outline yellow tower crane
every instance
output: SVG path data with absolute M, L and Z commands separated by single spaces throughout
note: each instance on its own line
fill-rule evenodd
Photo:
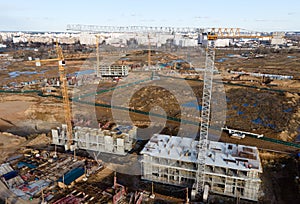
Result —
M 219 39 L 225 39 L 225 38 L 229 39 L 233 39 L 250 38 L 271 38 L 274 36 L 270 35 L 261 35 L 257 32 L 254 32 L 242 33 L 240 28 L 210 28 L 207 34 L 207 40 L 211 40 L 211 41 Z
M 65 66 L 65 62 L 62 49 L 58 44 L 58 42 L 56 42 L 56 48 L 57 58 L 53 59 L 36 60 L 36 66 L 41 66 L 41 62 L 47 62 L 56 61 L 58 62 L 58 66 L 59 74 L 61 85 L 60 85 L 62 97 L 63 97 L 63 106 L 64 110 L 65 122 L 67 126 L 67 146 L 69 150 L 70 148 L 70 147 L 73 142 L 72 125 L 71 110 L 69 98 L 68 93 L 68 87 L 66 73 Z

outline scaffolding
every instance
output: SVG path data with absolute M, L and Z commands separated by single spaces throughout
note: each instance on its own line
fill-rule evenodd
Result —
M 99 66 L 99 70 L 97 72 L 98 77 L 124 77 L 128 76 L 128 70 L 129 70 L 128 66 L 122 65 L 123 66 L 112 65 L 110 66 Z
M 208 148 L 205 159 L 205 167 L 203 173 L 203 182 L 210 187 L 210 192 L 250 200 L 257 201 L 259 193 L 261 182 L 259 175 L 262 171 L 259 155 L 256 147 L 233 144 L 210 141 L 208 144 Z M 142 165 L 142 178 L 148 180 L 166 184 L 170 184 L 185 187 L 190 187 L 196 182 L 196 178 L 199 162 L 197 158 L 198 150 L 197 146 L 199 142 L 191 138 L 187 138 L 167 135 L 155 134 L 146 145 L 142 151 L 143 157 L 141 161 Z

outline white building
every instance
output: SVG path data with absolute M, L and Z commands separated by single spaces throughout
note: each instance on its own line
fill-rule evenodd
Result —
M 205 164 L 206 164 L 204 173 L 205 183 L 210 186 L 210 192 L 229 196 L 238 197 L 245 199 L 257 201 L 259 193 L 261 181 L 259 175 L 262 171 L 259 155 L 256 147 L 210 141 L 206 157 Z M 149 141 L 141 152 L 143 154 L 142 165 L 142 178 L 147 180 L 187 187 L 196 182 L 196 174 L 198 166 L 198 142 L 191 138 L 155 134 Z
M 217 39 L 215 42 L 215 46 L 218 47 L 229 47 L 229 46 L 232 41 L 232 39 Z
M 282 37 L 286 34 L 283 32 L 274 32 L 273 35 L 273 37 L 271 41 L 271 45 L 282 45 L 286 43 L 286 42 L 285 38 Z

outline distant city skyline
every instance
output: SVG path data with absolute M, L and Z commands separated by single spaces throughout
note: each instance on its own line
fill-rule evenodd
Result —
M 55 0 L 47 1 L 29 0 L 27 1 L 16 0 L 12 1 L 4 1 L 0 2 L 1 13 L 0 14 L 0 31 L 66 31 L 67 24 L 80 24 L 97 25 L 120 26 L 131 26 L 135 25 L 146 26 L 198 27 L 202 28 L 213 27 L 237 27 L 249 30 L 258 31 L 300 31 L 300 13 L 298 9 L 300 8 L 300 2 L 295 0 L 285 2 L 283 1 L 261 1 L 257 0 L 247 1 L 230 0 L 226 1 L 217 0 L 213 1 L 185 0 L 186 1 L 172 0 L 153 0 L 149 1 L 141 0 L 117 0 L 111 1 L 93 0 L 87 1 Z

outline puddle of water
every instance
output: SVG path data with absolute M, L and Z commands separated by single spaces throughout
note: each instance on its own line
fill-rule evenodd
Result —
M 268 128 L 275 129 L 276 127 L 276 125 L 272 124 L 267 124 L 263 126 L 265 126 L 270 127 Z
M 200 105 L 198 105 L 197 101 L 192 101 L 182 104 L 183 107 L 193 108 L 199 111 L 202 110 L 202 106 Z
M 242 111 L 237 111 L 237 114 L 240 115 L 244 114 L 244 112 Z
M 261 118 L 257 118 L 251 121 L 255 124 L 262 125 L 263 125 L 263 120 Z
M 243 104 L 244 107 L 248 107 L 250 105 L 246 103 Z
M 217 62 L 221 63 L 227 60 L 229 58 L 221 58 L 215 61 L 217 61 Z
M 9 74 L 10 78 L 14 78 L 19 76 L 22 75 L 31 75 L 38 74 L 38 72 L 36 71 L 24 71 L 22 72 L 18 71 L 15 71 L 7 73 Z
M 78 76 L 83 75 L 87 75 L 95 73 L 95 70 L 91 69 L 89 70 L 84 70 L 76 72 L 74 73 Z
M 293 108 L 290 108 L 283 110 L 283 112 L 288 113 L 293 111 Z
M 276 129 L 276 125 L 275 124 L 267 123 L 268 119 L 269 120 L 268 118 L 264 118 L 264 120 L 263 120 L 259 117 L 254 120 L 252 120 L 252 123 L 259 125 L 261 125 L 265 127 L 268 127 L 272 129 Z

